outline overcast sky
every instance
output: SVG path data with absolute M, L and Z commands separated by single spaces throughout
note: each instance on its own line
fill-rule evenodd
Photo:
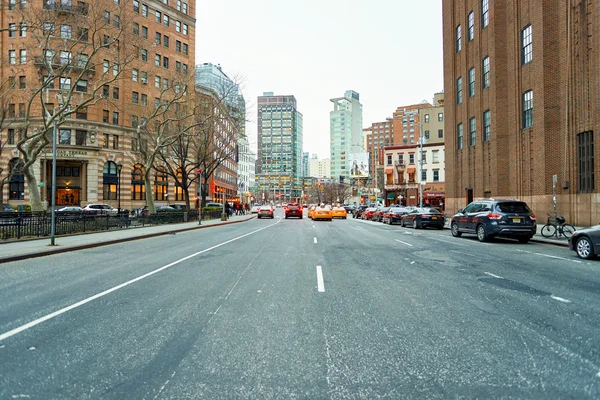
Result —
M 358 91 L 363 108 L 363 128 L 390 117 L 397 107 L 432 100 L 434 92 L 443 91 L 442 29 L 441 0 L 218 0 L 197 2 L 196 43 L 196 62 L 219 64 L 230 77 L 241 79 L 248 115 L 247 130 L 251 144 L 255 148 L 256 141 L 257 97 L 270 90 L 277 95 L 295 95 L 299 109 L 304 117 L 304 150 L 324 158 L 329 157 L 329 114 L 333 105 L 328 99 L 342 96 L 346 90 Z

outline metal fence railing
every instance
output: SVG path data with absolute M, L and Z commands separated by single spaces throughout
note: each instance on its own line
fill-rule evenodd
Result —
M 120 215 L 106 214 L 98 215 L 57 213 L 55 219 L 55 235 L 63 235 L 117 229 L 125 229 L 150 225 L 171 224 L 198 220 L 198 214 L 196 210 L 185 212 L 169 212 L 157 213 L 144 217 L 130 216 L 127 212 Z M 0 240 L 19 239 L 27 237 L 39 237 L 50 236 L 51 228 L 51 214 L 43 212 L 29 212 L 23 213 L 16 212 L 12 213 L 0 213 Z M 207 220 L 221 218 L 221 210 L 202 211 L 202 219 Z

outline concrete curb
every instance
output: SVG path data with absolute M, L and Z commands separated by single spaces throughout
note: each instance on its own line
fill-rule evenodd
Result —
M 176 229 L 153 233 L 133 236 L 132 237 L 109 240 L 93 243 L 78 245 L 67 246 L 58 248 L 53 248 L 48 250 L 35 252 L 31 253 L 0 258 L 0 264 L 9 262 L 41 257 L 49 255 L 62 253 L 90 248 L 100 247 L 125 242 L 172 234 L 194 230 L 239 223 L 246 222 L 257 217 L 253 215 L 246 219 L 237 221 L 232 221 L 206 225 L 199 225 L 187 228 Z

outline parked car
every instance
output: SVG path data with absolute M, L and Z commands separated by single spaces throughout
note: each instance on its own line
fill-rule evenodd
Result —
M 383 217 L 382 222 L 390 225 L 395 223 L 399 223 L 401 221 L 401 217 L 406 214 L 410 212 L 413 208 L 399 207 L 391 207 L 384 213 Z
M 186 205 L 184 204 L 171 204 L 170 207 L 178 211 L 188 211 L 188 209 Z
M 411 226 L 416 229 L 428 227 L 433 227 L 439 229 L 443 229 L 445 221 L 444 215 L 438 210 L 434 208 L 415 208 L 408 213 L 403 215 L 400 220 L 400 225 L 404 227 L 407 226 Z
M 536 217 L 525 202 L 514 199 L 481 199 L 471 203 L 464 209 L 458 210 L 458 213 L 451 218 L 451 231 L 453 236 L 459 237 L 464 233 L 476 234 L 478 239 L 483 242 L 497 236 L 506 237 L 517 239 L 521 243 L 527 243 L 533 236 L 536 232 Z
M 107 204 L 87 204 L 83 209 L 83 213 L 88 214 L 94 214 L 99 215 L 104 214 L 117 215 L 118 210 Z
M 387 211 L 391 207 L 377 207 L 377 208 L 373 215 L 372 220 L 375 221 L 382 222 L 383 220 L 383 216 Z
M 167 206 L 163 205 L 161 206 L 157 206 L 156 208 L 156 212 L 159 213 L 171 212 L 175 212 L 179 211 L 170 206 Z
M 600 225 L 594 226 L 575 231 L 568 240 L 569 242 L 569 248 L 577 253 L 580 258 L 589 260 L 597 257 L 600 252 Z
M 285 206 L 285 217 L 286 219 L 290 217 L 297 217 L 301 219 L 303 218 L 303 208 L 300 204 L 296 203 L 290 203 Z
M 313 212 L 312 219 L 316 221 L 317 220 L 325 220 L 332 221 L 333 217 L 332 211 L 330 207 L 328 206 L 324 206 L 322 207 L 316 207 L 314 211 Z
M 361 219 L 368 220 L 372 220 L 374 214 L 377 209 L 376 207 L 367 207 L 361 214 Z
M 2 204 L 2 208 L 0 212 L 15 212 L 14 208 L 8 204 Z
M 367 209 L 368 207 L 365 205 L 360 205 L 356 207 L 353 212 L 353 218 L 361 218 L 362 216 L 363 211 Z
M 223 208 L 223 204 L 222 203 L 214 202 L 207 202 L 205 205 L 205 207 L 217 207 L 222 209 Z
M 65 214 L 79 214 L 83 213 L 83 209 L 81 207 L 75 206 L 66 206 L 68 207 L 63 207 L 56 209 L 56 213 Z
M 274 218 L 274 208 L 269 205 L 263 205 L 265 206 L 260 206 L 258 213 L 258 218 Z

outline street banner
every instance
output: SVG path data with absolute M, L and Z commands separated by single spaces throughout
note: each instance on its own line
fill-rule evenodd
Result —
M 368 154 L 366 151 L 361 153 L 350 153 L 350 174 L 352 178 L 363 178 L 369 176 L 369 171 Z

